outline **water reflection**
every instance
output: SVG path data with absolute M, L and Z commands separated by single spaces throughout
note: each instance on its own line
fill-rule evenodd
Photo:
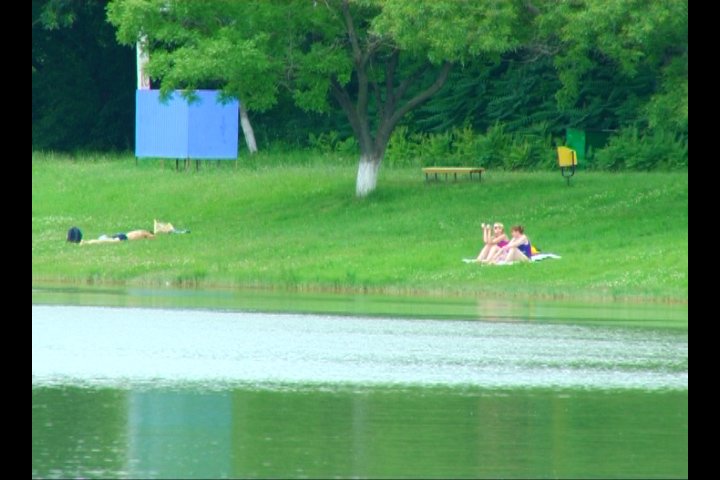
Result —
M 73 387 L 61 388 L 32 388 L 32 438 L 33 476 L 56 478 L 81 477 L 109 477 L 127 474 L 125 462 L 129 434 L 128 427 L 128 402 L 129 392 L 116 389 L 84 390 Z
M 688 343 L 686 310 L 669 308 L 663 317 L 644 309 L 610 305 L 591 321 L 593 306 L 501 303 L 458 300 L 456 304 L 384 302 L 357 303 L 356 316 L 269 314 L 227 311 L 47 306 L 33 305 L 32 373 L 32 476 L 55 478 L 179 478 L 258 477 L 300 478 L 365 477 L 477 478 L 482 477 L 688 477 Z M 306 310 L 327 312 L 346 308 L 343 299 L 305 303 Z M 402 315 L 422 310 L 424 319 L 367 317 L 389 310 Z M 152 305 L 184 305 L 183 296 L 171 300 L 148 296 Z M 147 307 L 147 300 L 110 293 L 111 298 Z M 240 302 L 234 298 L 209 302 L 236 311 Z M 636 328 L 632 325 L 657 325 L 665 328 Z
M 400 296 L 259 290 L 227 289 L 195 289 L 73 286 L 32 286 L 32 304 L 172 308 L 305 313 L 443 319 L 479 319 L 509 321 L 535 321 L 589 325 L 655 327 L 687 329 L 688 319 L 688 304 L 626 303 L 601 302 L 597 303 L 541 300 L 504 300 L 468 297 L 418 296 Z
M 162 477 L 178 478 L 197 477 L 204 478 L 230 475 L 232 471 L 233 433 L 233 392 L 164 391 L 160 390 L 131 391 L 127 404 L 123 406 L 128 412 L 128 443 L 127 448 L 128 468 L 139 477 Z
M 370 388 L 317 388 L 310 386 L 274 389 L 238 388 L 213 392 L 192 389 L 127 389 L 63 387 L 33 387 L 33 477 L 99 477 L 116 476 L 138 478 L 301 477 L 453 477 L 685 477 L 688 473 L 688 391 L 653 392 L 630 390 L 596 392 L 584 390 L 494 390 L 440 387 Z
M 687 388 L 688 345 L 686 331 L 571 326 L 567 325 L 374 318 L 228 312 L 117 308 L 33 306 L 32 356 L 33 383 L 72 382 L 110 385 L 194 381 L 208 385 L 219 384 L 337 383 L 374 384 L 467 385 L 497 388 L 510 387 L 532 387 L 643 388 L 648 389 Z

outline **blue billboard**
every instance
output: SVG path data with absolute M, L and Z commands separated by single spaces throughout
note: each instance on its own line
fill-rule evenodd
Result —
M 218 102 L 218 90 L 196 90 L 197 100 L 190 103 L 176 90 L 167 101 L 161 101 L 159 90 L 146 90 L 136 90 L 136 132 L 135 157 L 210 159 L 236 159 L 238 146 L 238 115 L 239 104 L 236 99 L 224 104 Z

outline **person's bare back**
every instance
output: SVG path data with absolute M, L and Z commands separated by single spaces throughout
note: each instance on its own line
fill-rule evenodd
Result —
M 151 239 L 155 238 L 154 234 L 146 230 L 134 230 L 129 232 L 128 232 L 124 235 L 126 235 L 128 240 L 133 240 L 146 238 Z

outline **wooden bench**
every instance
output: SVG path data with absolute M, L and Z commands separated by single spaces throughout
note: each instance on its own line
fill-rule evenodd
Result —
M 453 174 L 456 181 L 457 179 L 457 174 L 469 174 L 470 178 L 472 179 L 474 173 L 477 173 L 479 181 L 481 181 L 481 176 L 485 169 L 480 167 L 426 167 L 421 169 L 425 173 L 426 182 L 430 177 L 430 175 L 434 174 L 436 180 L 438 180 L 438 174 L 444 174 L 447 180 L 448 174 Z

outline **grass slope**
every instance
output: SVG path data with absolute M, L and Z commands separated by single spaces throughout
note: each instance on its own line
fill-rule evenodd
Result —
M 578 173 L 568 188 L 558 172 L 487 172 L 482 181 L 426 183 L 418 168 L 382 169 L 377 191 L 364 201 L 354 198 L 355 163 L 349 158 L 316 158 L 309 154 L 259 156 L 241 161 L 236 170 L 231 163 L 203 164 L 200 171 L 175 172 L 174 162 L 142 161 L 136 166 L 132 157 L 84 157 L 77 159 L 33 152 L 32 224 L 33 282 L 55 281 L 124 283 L 142 285 L 227 285 L 411 293 L 472 294 L 515 297 L 569 297 L 688 301 L 688 173 Z M 480 223 L 493 221 L 524 224 L 529 237 L 542 251 L 560 254 L 563 260 L 497 267 L 461 263 L 461 257 L 474 257 L 482 246 Z M 139 228 L 151 229 L 154 217 L 192 230 L 192 234 L 160 236 L 156 240 L 80 246 L 65 243 L 66 229 L 77 224 L 88 238 Z

